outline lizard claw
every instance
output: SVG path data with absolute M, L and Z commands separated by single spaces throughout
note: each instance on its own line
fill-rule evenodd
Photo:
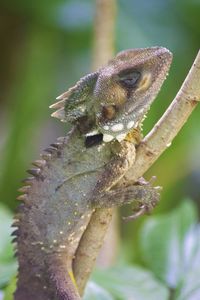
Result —
M 136 183 L 136 185 L 147 186 L 153 186 L 153 185 L 155 182 L 157 178 L 156 176 L 152 176 L 149 181 L 147 181 L 142 177 L 140 177 Z M 158 191 L 161 191 L 162 189 L 162 187 L 160 186 L 156 186 L 152 188 L 156 190 Z
M 153 185 L 157 178 L 155 175 L 151 177 L 148 183 L 150 184 L 148 185 Z
M 140 205 L 139 209 L 137 210 L 133 210 L 134 212 L 134 214 L 126 217 L 122 217 L 122 220 L 126 222 L 133 220 L 135 220 L 139 217 L 145 214 L 149 214 L 156 205 L 157 203 L 157 201 L 153 202 L 150 203 L 152 204 L 144 204 Z
M 157 186 L 153 188 L 156 189 L 154 190 L 160 191 L 164 188 L 161 186 Z
M 154 185 L 152 184 L 156 181 L 157 177 L 156 176 L 152 176 L 149 181 L 145 180 L 145 178 L 141 177 L 137 180 L 136 184 L 139 185 L 147 185 L 145 186 Z
M 132 215 L 126 217 L 122 217 L 122 220 L 126 222 L 133 220 L 135 220 L 139 217 L 145 214 L 146 213 L 146 209 L 145 205 L 143 205 L 139 208 L 141 209 L 139 210 Z

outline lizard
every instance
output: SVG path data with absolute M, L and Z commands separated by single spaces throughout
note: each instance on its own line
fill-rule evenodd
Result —
M 55 99 L 59 100 L 50 107 L 57 110 L 51 115 L 71 125 L 71 129 L 66 136 L 60 138 L 41 154 L 41 159 L 34 161 L 33 165 L 37 168 L 32 168 L 27 172 L 32 175 L 24 180 L 24 185 L 19 190 L 21 194 L 18 198 L 21 202 L 16 213 L 14 221 L 13 241 L 16 245 L 16 254 L 18 261 L 18 273 L 17 286 L 14 296 L 14 300 L 76 300 L 80 298 L 73 274 L 72 264 L 78 244 L 83 233 L 86 229 L 92 214 L 96 208 L 107 208 L 135 203 L 137 208 L 145 207 L 149 211 L 159 202 L 159 189 L 150 185 L 134 184 L 124 181 L 123 187 L 116 184 L 124 178 L 128 169 L 134 165 L 136 147 L 141 138 L 141 128 L 142 122 L 152 103 L 156 97 L 167 75 L 172 59 L 172 53 L 164 47 L 145 48 L 131 49 L 120 52 L 104 66 L 98 70 L 81 78 L 74 86 Z

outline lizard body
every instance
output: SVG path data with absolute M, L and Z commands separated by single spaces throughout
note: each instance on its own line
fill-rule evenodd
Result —
M 52 114 L 63 121 L 71 122 L 73 127 L 66 137 L 60 139 L 42 154 L 42 159 L 33 163 L 38 168 L 29 170 L 33 177 L 26 179 L 25 184 L 20 190 L 23 194 L 18 199 L 23 201 L 19 208 L 14 225 L 16 226 L 14 242 L 17 242 L 17 255 L 19 263 L 19 270 L 17 288 L 14 296 L 15 300 L 37 299 L 42 300 L 76 300 L 80 299 L 73 277 L 72 263 L 77 247 L 82 235 L 86 228 L 94 209 L 118 206 L 135 202 L 151 208 L 158 202 L 159 193 L 156 188 L 149 186 L 133 185 L 126 181 L 122 187 L 117 184 L 124 176 L 127 170 L 133 165 L 135 157 L 135 147 L 141 122 L 158 92 L 165 78 L 171 62 L 172 55 L 167 49 L 161 47 L 127 50 L 120 53 L 104 67 L 96 72 L 83 77 L 74 87 L 58 97 L 59 102 L 51 106 L 59 110 Z

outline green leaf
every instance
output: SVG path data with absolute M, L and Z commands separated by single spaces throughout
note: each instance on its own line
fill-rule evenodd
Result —
M 3 300 L 3 296 L 4 294 L 2 293 L 4 292 L 0 290 L 0 300 Z
M 169 298 L 169 293 L 166 287 L 157 280 L 154 277 L 151 272 L 150 272 L 138 267 L 114 267 L 103 272 L 99 270 L 95 272 L 94 276 L 94 280 L 104 288 L 110 292 L 116 299 L 124 300 L 128 299 L 147 300 L 145 299 L 151 300 L 160 299 L 164 300 Z
M 144 223 L 140 235 L 140 246 L 143 260 L 146 264 L 146 266 L 152 270 L 155 275 L 170 287 L 173 288 L 177 285 L 184 271 L 183 260 L 183 247 L 185 235 L 186 233 L 192 225 L 197 222 L 197 217 L 195 208 L 191 201 L 184 201 L 181 206 L 172 212 L 172 213 L 161 216 L 151 217 Z
M 11 236 L 12 228 L 11 230 L 12 217 L 11 213 L 3 206 L 1 204 L 0 209 L 0 286 L 1 286 L 5 285 L 16 272 L 17 266 L 17 265 L 13 257 L 13 247 L 11 243 Z
M 16 277 L 13 277 L 9 284 L 4 291 L 5 292 L 4 295 L 3 300 L 13 300 L 13 294 L 16 288 Z
M 2 287 L 8 283 L 11 277 L 17 273 L 17 263 L 14 261 L 13 261 L 9 263 L 8 262 L 4 264 L 2 263 L 0 263 L 0 286 Z
M 93 282 L 89 282 L 86 288 L 85 294 L 84 295 L 83 300 L 114 300 L 114 298 L 105 290 L 99 286 L 95 283 Z
M 12 256 L 13 251 L 12 253 L 11 237 L 10 235 L 12 231 L 10 225 L 11 227 L 12 220 L 12 216 L 10 212 L 3 206 L 1 204 L 0 209 L 0 261 L 9 261 Z
M 192 228 L 191 228 L 186 235 L 185 238 L 183 246 L 183 260 L 184 272 L 182 273 L 182 277 L 179 282 L 176 290 L 174 299 L 179 300 L 193 300 L 200 299 L 200 269 L 199 265 L 200 259 L 200 225 L 197 226 Z

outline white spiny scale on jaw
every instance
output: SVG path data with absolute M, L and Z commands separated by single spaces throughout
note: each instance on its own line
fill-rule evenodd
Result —
M 118 135 L 117 134 L 116 139 L 120 142 L 125 139 L 125 138 L 127 134 L 128 133 L 122 133 Z
M 122 131 L 124 127 L 125 126 L 121 123 L 117 123 L 119 124 L 114 124 L 111 128 L 112 131 L 115 132 Z
M 129 121 L 127 125 L 127 129 L 131 129 L 134 125 L 135 122 L 132 120 L 133 121 Z
M 113 140 L 114 138 L 114 136 L 107 134 L 103 134 L 103 141 L 105 142 L 109 142 Z

